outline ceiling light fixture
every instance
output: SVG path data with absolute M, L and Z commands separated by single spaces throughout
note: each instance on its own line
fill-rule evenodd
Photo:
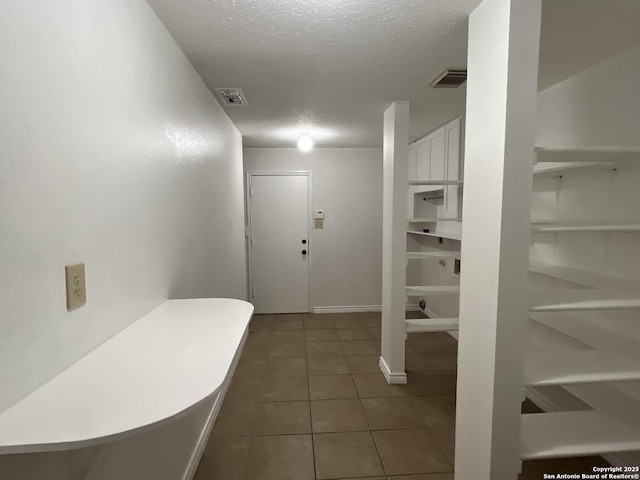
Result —
M 309 137 L 309 136 L 305 135 L 300 137 L 297 143 L 297 145 L 300 151 L 304 152 L 308 152 L 312 150 L 314 146 L 313 140 Z

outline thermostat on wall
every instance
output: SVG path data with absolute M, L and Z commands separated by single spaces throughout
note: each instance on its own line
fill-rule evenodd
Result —
M 316 220 L 324 220 L 325 218 L 325 214 L 324 210 L 314 210 L 313 213 L 313 219 Z

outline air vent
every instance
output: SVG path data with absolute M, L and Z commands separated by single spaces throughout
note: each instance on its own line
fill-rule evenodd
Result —
M 225 106 L 240 107 L 245 107 L 249 106 L 243 91 L 238 88 L 216 88 L 216 90 L 223 102 Z
M 457 88 L 466 81 L 467 77 L 467 69 L 445 69 L 430 85 L 431 87 L 436 88 Z

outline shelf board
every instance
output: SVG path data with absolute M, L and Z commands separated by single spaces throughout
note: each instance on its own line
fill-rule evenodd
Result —
M 640 431 L 634 429 L 610 414 L 598 410 L 529 414 L 521 415 L 521 437 L 520 460 L 530 460 L 597 455 L 634 451 L 640 450 Z
M 614 354 L 597 350 L 587 350 L 577 351 L 552 351 L 535 353 L 528 355 L 525 361 L 524 378 L 524 385 L 534 387 L 588 383 L 625 381 L 640 380 L 640 363 Z
M 594 272 L 563 266 L 548 264 L 543 262 L 531 261 L 529 267 L 529 271 L 578 284 L 589 286 L 595 288 L 622 291 L 640 292 L 640 282 L 630 280 L 601 274 Z
M 554 177 L 561 176 L 563 173 L 572 171 L 588 169 L 611 169 L 616 167 L 618 163 L 606 162 L 545 162 L 534 165 L 533 171 L 533 175 L 537 177 Z
M 408 186 L 446 186 L 463 185 L 463 181 L 457 180 L 408 180 Z
M 437 258 L 461 258 L 461 251 L 454 251 L 438 250 L 440 251 L 418 252 L 407 252 L 407 260 L 423 260 Z
M 406 319 L 405 321 L 406 333 L 427 332 L 458 331 L 459 319 L 457 318 L 425 318 L 423 319 Z
M 594 348 L 601 350 L 615 352 L 640 363 L 640 352 L 638 348 L 638 342 L 634 338 L 604 327 L 600 320 L 604 320 L 598 312 L 590 312 L 589 317 L 587 318 L 578 317 L 566 312 L 560 312 L 551 314 L 547 313 L 543 314 L 534 314 L 530 315 L 531 320 L 558 331 Z M 594 317 L 595 322 L 588 319 Z
M 612 162 L 635 161 L 640 160 L 640 147 L 594 147 L 572 148 L 562 148 L 558 149 L 554 148 L 536 147 L 535 154 L 537 163 L 557 162 L 576 163 Z
M 530 303 L 530 312 L 550 312 L 573 311 L 600 310 L 614 310 L 640 308 L 640 294 L 633 292 L 619 292 L 587 288 L 585 289 L 571 289 L 537 290 L 532 292 Z
M 442 286 L 406 286 L 406 296 L 428 296 L 446 294 L 456 294 L 460 292 L 460 285 L 446 285 Z
M 409 218 L 407 219 L 409 223 L 431 223 L 447 221 L 452 222 L 461 222 L 461 218 L 436 217 L 433 217 L 429 218 Z
M 636 222 L 619 222 L 597 221 L 577 221 L 555 220 L 536 220 L 531 222 L 531 228 L 532 232 L 537 233 L 577 232 L 640 232 L 640 223 Z
M 215 298 L 213 299 L 169 300 L 102 344 L 19 402 L 0 414 L 0 454 L 30 453 L 73 449 L 97 445 L 125 438 L 162 426 L 189 412 L 207 398 L 211 398 L 220 391 L 238 354 L 253 311 L 253 305 L 241 300 Z
M 438 231 L 430 232 L 424 232 L 412 230 L 408 230 L 407 233 L 417 235 L 433 237 L 450 239 L 454 240 L 461 241 L 462 237 L 460 233 L 446 232 L 436 232 Z

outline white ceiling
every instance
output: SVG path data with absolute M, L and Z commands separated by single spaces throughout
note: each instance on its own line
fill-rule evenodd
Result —
M 243 89 L 250 104 L 249 108 L 227 107 L 226 111 L 242 133 L 245 147 L 293 147 L 300 134 L 309 133 L 319 147 L 380 147 L 382 142 L 382 113 L 392 100 L 411 101 L 411 140 L 416 139 L 464 111 L 465 88 L 435 90 L 428 87 L 429 82 L 446 67 L 466 66 L 467 16 L 482 0 L 148 0 L 212 91 L 217 87 L 238 87 Z M 545 88 L 639 42 L 640 0 L 547 0 L 543 11 L 540 86 Z

